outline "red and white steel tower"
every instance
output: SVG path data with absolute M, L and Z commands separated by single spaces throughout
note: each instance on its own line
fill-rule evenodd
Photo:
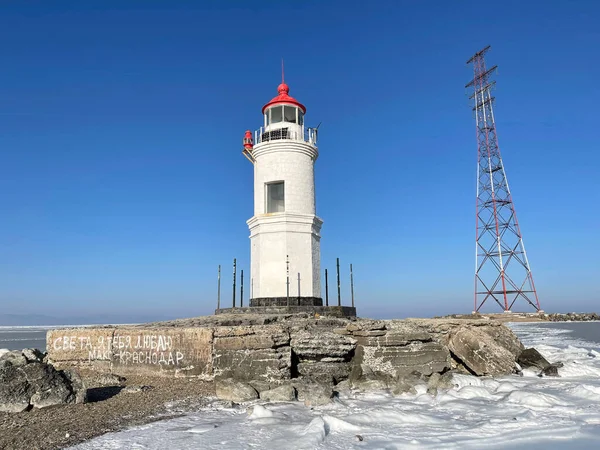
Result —
M 478 312 L 489 299 L 493 300 L 506 312 L 510 312 L 514 304 L 520 299 L 525 301 L 537 311 L 541 311 L 514 206 L 498 144 L 493 107 L 494 97 L 490 93 L 496 82 L 490 79 L 497 66 L 487 69 L 484 56 L 491 46 L 489 46 L 474 54 L 466 63 L 474 66 L 474 79 L 465 86 L 475 90 L 471 97 L 474 102 L 478 150 L 477 165 L 476 238 L 476 254 L 474 311 Z

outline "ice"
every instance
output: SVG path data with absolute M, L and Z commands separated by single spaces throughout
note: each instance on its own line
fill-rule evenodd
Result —
M 523 376 L 513 375 L 495 379 L 461 375 L 454 376 L 452 389 L 439 391 L 436 396 L 426 394 L 426 386 L 417 386 L 417 393 L 394 396 L 387 392 L 347 393 L 328 406 L 307 408 L 301 402 L 255 403 L 228 408 L 213 405 L 177 418 L 105 435 L 71 448 L 77 450 L 122 449 L 141 448 L 152 450 L 170 448 L 183 450 L 200 449 L 264 449 L 268 450 L 327 449 L 337 450 L 358 449 L 580 449 L 600 448 L 600 344 L 570 339 L 568 330 L 549 329 L 530 324 L 518 324 L 513 327 L 528 346 L 534 346 L 551 362 L 562 362 L 565 366 L 558 369 L 560 377 L 539 377 L 539 371 L 525 369 Z

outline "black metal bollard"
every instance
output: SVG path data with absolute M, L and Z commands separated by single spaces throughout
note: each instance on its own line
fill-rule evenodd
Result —
M 287 307 L 289 307 L 290 306 L 289 293 L 290 280 L 289 279 L 289 255 L 286 255 L 286 275 L 287 273 L 286 282 L 286 289 Z
M 338 306 L 341 306 L 341 294 L 340 277 L 340 273 L 339 258 L 337 258 L 336 267 L 337 265 L 337 282 L 338 302 Z
M 328 293 L 328 272 L 326 268 L 325 270 L 325 290 L 326 302 L 326 306 L 329 306 Z
M 351 289 L 351 297 L 352 307 L 356 306 L 355 305 L 354 298 L 354 290 L 353 275 L 353 271 L 352 264 L 350 264 L 350 271 Z
M 233 294 L 232 303 L 232 307 L 235 308 L 236 306 L 236 260 L 234 257 L 233 266 L 233 291 L 232 296 Z
M 221 267 L 219 264 L 218 269 L 218 292 L 217 305 L 217 309 L 220 309 L 220 293 L 221 275 Z

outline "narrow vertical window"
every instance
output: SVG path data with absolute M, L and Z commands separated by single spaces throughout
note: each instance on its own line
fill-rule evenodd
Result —
M 266 212 L 269 213 L 285 212 L 284 189 L 284 182 L 282 181 L 280 182 L 270 183 L 266 184 L 266 195 L 267 199 L 266 206 Z

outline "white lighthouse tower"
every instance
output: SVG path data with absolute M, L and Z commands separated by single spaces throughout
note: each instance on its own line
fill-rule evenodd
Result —
M 318 156 L 316 129 L 304 127 L 306 107 L 289 95 L 289 86 L 283 81 L 278 87 L 278 95 L 262 107 L 263 125 L 256 132 L 246 131 L 243 154 L 254 164 L 254 216 L 247 221 L 250 230 L 251 250 L 251 293 L 250 306 L 322 306 L 320 274 L 320 231 L 323 222 L 316 214 L 314 165 Z

